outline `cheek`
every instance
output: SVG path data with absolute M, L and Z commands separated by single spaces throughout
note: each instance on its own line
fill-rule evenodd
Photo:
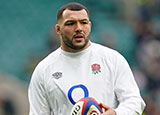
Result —
M 68 36 L 72 36 L 73 32 L 73 30 L 68 28 L 64 28 L 66 29 L 63 29 L 63 33 Z
M 90 27 L 86 27 L 85 30 L 86 35 L 88 36 L 90 34 L 91 28 Z

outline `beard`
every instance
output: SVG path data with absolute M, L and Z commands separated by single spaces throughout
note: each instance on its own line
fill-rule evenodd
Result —
M 79 46 L 77 46 L 73 44 L 73 38 L 74 40 L 73 36 L 71 40 L 69 40 L 71 39 L 63 34 L 61 34 L 63 43 L 68 47 L 75 50 L 78 50 L 83 49 L 88 43 L 90 38 L 89 34 L 86 38 L 87 39 L 84 38 L 85 41 L 83 45 Z

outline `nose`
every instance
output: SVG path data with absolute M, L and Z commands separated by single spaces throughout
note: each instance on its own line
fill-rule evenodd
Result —
M 77 32 L 81 32 L 82 30 L 82 25 L 79 23 L 77 23 L 75 31 Z

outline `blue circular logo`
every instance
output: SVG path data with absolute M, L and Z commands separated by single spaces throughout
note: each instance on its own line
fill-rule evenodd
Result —
M 68 97 L 70 101 L 73 105 L 76 103 L 73 99 L 72 97 L 72 93 L 74 89 L 81 88 L 84 92 L 84 98 L 87 97 L 89 97 L 89 93 L 87 87 L 81 84 L 80 85 L 76 85 L 71 87 L 68 92 Z

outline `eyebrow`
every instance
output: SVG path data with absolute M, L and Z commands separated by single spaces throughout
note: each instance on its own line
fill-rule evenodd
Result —
M 65 22 L 65 23 L 70 22 L 74 22 L 76 21 L 71 19 L 66 21 Z M 78 20 L 81 21 L 89 21 L 89 19 L 81 19 L 83 20 Z
M 80 21 L 89 21 L 89 19 L 83 19 Z

